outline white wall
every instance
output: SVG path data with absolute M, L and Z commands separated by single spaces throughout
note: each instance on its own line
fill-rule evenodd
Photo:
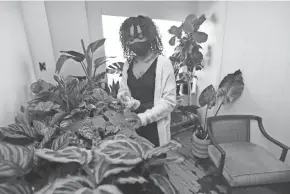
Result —
M 290 92 L 289 88 L 290 78 L 290 24 L 288 20 L 290 16 L 290 2 L 200 2 L 199 13 L 205 13 L 209 16 L 214 13 L 217 17 L 217 22 L 213 31 L 209 33 L 210 37 L 213 33 L 217 37 L 216 41 L 213 45 L 213 59 L 211 67 L 207 68 L 202 76 L 201 84 L 203 88 L 211 83 L 216 86 L 226 74 L 231 73 L 238 69 L 242 70 L 245 84 L 245 90 L 241 97 L 233 104 L 222 108 L 219 114 L 254 114 L 262 117 L 265 128 L 273 137 L 290 146 L 290 130 L 288 121 L 290 104 Z M 274 153 L 275 148 L 264 139 L 258 139 L 262 144 Z M 290 162 L 290 157 L 287 158 Z
M 139 14 L 147 15 L 155 19 L 159 19 L 181 21 L 189 14 L 196 11 L 197 6 L 196 2 L 167 2 L 149 1 L 139 2 L 129 1 L 131 2 L 111 1 L 60 1 L 56 2 L 52 1 L 36 2 L 22 2 L 24 19 L 27 30 L 27 34 L 31 48 L 31 53 L 38 77 L 51 82 L 55 67 L 55 63 L 60 55 L 59 51 L 64 50 L 71 50 L 82 51 L 80 39 L 84 39 L 86 45 L 91 42 L 103 38 L 102 19 L 102 14 L 106 15 L 125 16 L 135 16 Z M 69 59 L 60 73 L 65 76 L 69 74 L 76 75 L 84 75 L 83 71 L 80 65 Z M 46 62 L 48 71 L 44 72 L 39 72 L 38 62 Z M 96 53 L 96 57 L 105 55 L 104 49 Z
M 0 93 L 0 126 L 5 126 L 14 122 L 14 118 L 17 112 L 19 112 L 22 104 L 30 99 L 30 85 L 35 79 L 35 74 L 31 59 L 29 45 L 27 39 L 22 17 L 21 7 L 19 2 L 0 2 L 0 55 L 1 60 Z

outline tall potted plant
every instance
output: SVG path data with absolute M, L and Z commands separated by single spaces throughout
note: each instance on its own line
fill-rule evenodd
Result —
M 241 96 L 244 89 L 244 84 L 241 70 L 238 70 L 233 73 L 226 75 L 220 83 L 216 91 L 212 84 L 205 88 L 201 93 L 199 97 L 199 103 L 202 108 L 206 106 L 205 117 L 204 125 L 199 124 L 196 130 L 193 134 L 192 142 L 193 146 L 192 151 L 194 155 L 200 158 L 205 158 L 209 157 L 207 148 L 210 143 L 210 139 L 209 138 L 206 124 L 208 115 L 208 110 L 218 105 L 217 109 L 214 115 L 216 116 L 222 106 L 233 102 Z
M 209 36 L 204 32 L 199 31 L 200 27 L 206 19 L 204 14 L 198 18 L 195 14 L 191 14 L 186 17 L 184 22 L 178 27 L 173 25 L 169 30 L 169 34 L 173 35 L 169 41 L 169 44 L 173 46 L 177 43 L 174 54 L 170 58 L 173 64 L 175 72 L 176 79 L 178 79 L 177 83 L 178 85 L 183 84 L 187 84 L 188 92 L 188 102 L 190 106 L 192 103 L 191 93 L 192 81 L 195 76 L 195 71 L 199 70 L 203 67 L 202 63 L 203 59 L 203 55 L 200 51 L 201 47 L 202 48 L 200 44 L 206 42 Z M 179 73 L 181 67 L 186 67 L 186 72 Z

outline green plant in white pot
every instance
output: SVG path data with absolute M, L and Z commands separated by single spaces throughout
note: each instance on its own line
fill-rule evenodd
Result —
M 207 148 L 210 143 L 210 140 L 208 134 L 207 127 L 206 123 L 208 114 L 208 109 L 215 107 L 218 103 L 219 105 L 215 113 L 215 117 L 217 115 L 221 107 L 226 104 L 233 102 L 241 96 L 244 89 L 244 84 L 241 70 L 237 70 L 234 73 L 226 75 L 220 83 L 216 91 L 212 84 L 205 88 L 201 93 L 199 97 L 199 103 L 201 108 L 206 106 L 205 117 L 204 125 L 199 124 L 196 130 L 193 135 L 192 141 L 193 147 L 192 151 L 194 155 L 200 158 L 208 158 L 208 152 Z

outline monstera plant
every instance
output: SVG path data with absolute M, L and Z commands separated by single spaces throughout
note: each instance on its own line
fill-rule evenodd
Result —
M 233 102 L 241 96 L 244 89 L 244 84 L 241 70 L 238 70 L 233 73 L 225 76 L 220 83 L 216 91 L 212 84 L 205 88 L 201 93 L 199 97 L 199 103 L 201 108 L 206 106 L 204 126 L 200 124 L 198 125 L 196 130 L 193 135 L 193 153 L 197 156 L 203 158 L 208 157 L 207 148 L 210 142 L 206 126 L 206 122 L 208 114 L 208 110 L 218 105 L 217 109 L 214 115 L 216 116 L 222 106 Z

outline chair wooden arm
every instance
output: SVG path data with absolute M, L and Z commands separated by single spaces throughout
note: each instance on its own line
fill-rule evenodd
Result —
M 221 175 L 222 175 L 223 169 L 224 169 L 225 161 L 226 153 L 222 147 L 216 142 L 212 134 L 211 126 L 208 125 L 208 132 L 210 139 L 212 143 L 217 149 L 220 152 L 221 156 L 219 165 L 218 170 L 218 174 Z
M 282 148 L 282 152 L 280 158 L 280 160 L 284 162 L 288 151 L 290 148 L 290 147 L 284 144 L 270 136 L 266 131 L 263 126 L 262 119 L 263 118 L 259 117 L 257 119 L 259 127 L 259 128 L 261 132 L 267 139 L 275 144 L 281 148 Z

